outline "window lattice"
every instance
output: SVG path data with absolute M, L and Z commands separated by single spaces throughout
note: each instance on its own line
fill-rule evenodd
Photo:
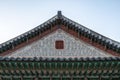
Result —
M 64 49 L 64 42 L 61 40 L 59 40 L 55 42 L 55 48 L 58 49 Z

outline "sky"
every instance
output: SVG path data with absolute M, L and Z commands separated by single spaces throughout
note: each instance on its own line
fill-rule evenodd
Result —
M 19 35 L 34 28 L 39 25 L 46 21 L 57 14 L 57 11 L 62 11 L 62 14 L 72 20 L 78 23 L 83 25 L 88 28 L 93 30 L 94 31 L 112 39 L 116 41 L 120 42 L 120 0 L 0 0 L 0 43 L 2 43 Z

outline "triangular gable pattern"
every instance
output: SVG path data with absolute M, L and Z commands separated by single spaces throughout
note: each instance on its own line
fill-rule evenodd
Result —
M 73 58 L 78 57 L 76 58 L 83 57 L 108 57 L 112 56 L 111 57 L 113 56 L 108 54 L 109 53 L 103 52 L 103 51 L 96 48 L 80 40 L 60 29 L 57 29 L 57 30 L 48 35 L 47 35 L 40 39 L 26 46 L 11 53 L 12 54 L 7 56 L 12 57 L 36 57 L 51 58 L 49 57 L 54 58 L 64 58 L 62 57 L 68 58 L 72 57 Z M 55 42 L 58 40 L 60 40 L 64 42 L 64 48 L 62 49 L 56 49 L 55 46 Z
M 97 33 L 77 23 L 69 19 L 62 15 L 60 11 L 59 10 L 58 15 L 55 16 L 46 22 L 31 30 L 19 36 L 4 43 L 0 45 L 0 56 L 4 56 L 10 54 L 8 53 L 12 53 L 12 52 L 17 50 L 18 49 L 35 41 L 36 40 L 37 40 L 50 33 L 58 29 L 61 29 L 67 32 L 85 42 L 102 50 L 115 56 L 120 56 L 120 43 L 112 40 Z

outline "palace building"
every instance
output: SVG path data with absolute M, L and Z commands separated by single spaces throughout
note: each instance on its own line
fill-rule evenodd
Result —
M 0 44 L 0 80 L 120 80 L 120 43 L 115 41 L 100 34 L 89 29 L 84 26 L 73 21 L 63 15 L 62 15 L 61 11 L 58 11 L 57 15 L 56 15 L 47 21 L 31 30 L 16 37 L 4 43 Z

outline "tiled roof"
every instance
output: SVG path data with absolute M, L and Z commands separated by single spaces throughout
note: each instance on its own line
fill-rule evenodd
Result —
M 113 40 L 93 31 L 80 24 L 77 23 L 69 19 L 61 14 L 61 11 L 58 11 L 58 14 L 56 15 L 55 16 L 44 23 L 27 32 L 16 37 L 4 43 L 0 44 L 0 54 L 1 54 L 6 51 L 9 50 L 10 50 L 22 43 L 25 42 L 30 39 L 40 34 L 49 29 L 51 29 L 52 26 L 59 25 L 63 25 L 76 32 L 85 37 L 89 39 L 93 42 L 98 43 L 98 44 L 103 46 L 106 47 L 106 48 L 111 50 L 120 55 L 120 43 Z
M 84 57 L 78 58 L 49 58 L 35 57 L 31 58 L 21 57 L 23 58 L 19 57 L 16 58 L 12 57 L 0 57 L 0 61 L 39 61 L 37 62 L 42 61 L 48 61 L 46 62 L 51 61 L 61 61 L 59 62 L 67 61 L 65 62 L 70 61 L 120 61 L 120 57 L 96 57 L 88 58 L 90 57 L 82 58 Z

